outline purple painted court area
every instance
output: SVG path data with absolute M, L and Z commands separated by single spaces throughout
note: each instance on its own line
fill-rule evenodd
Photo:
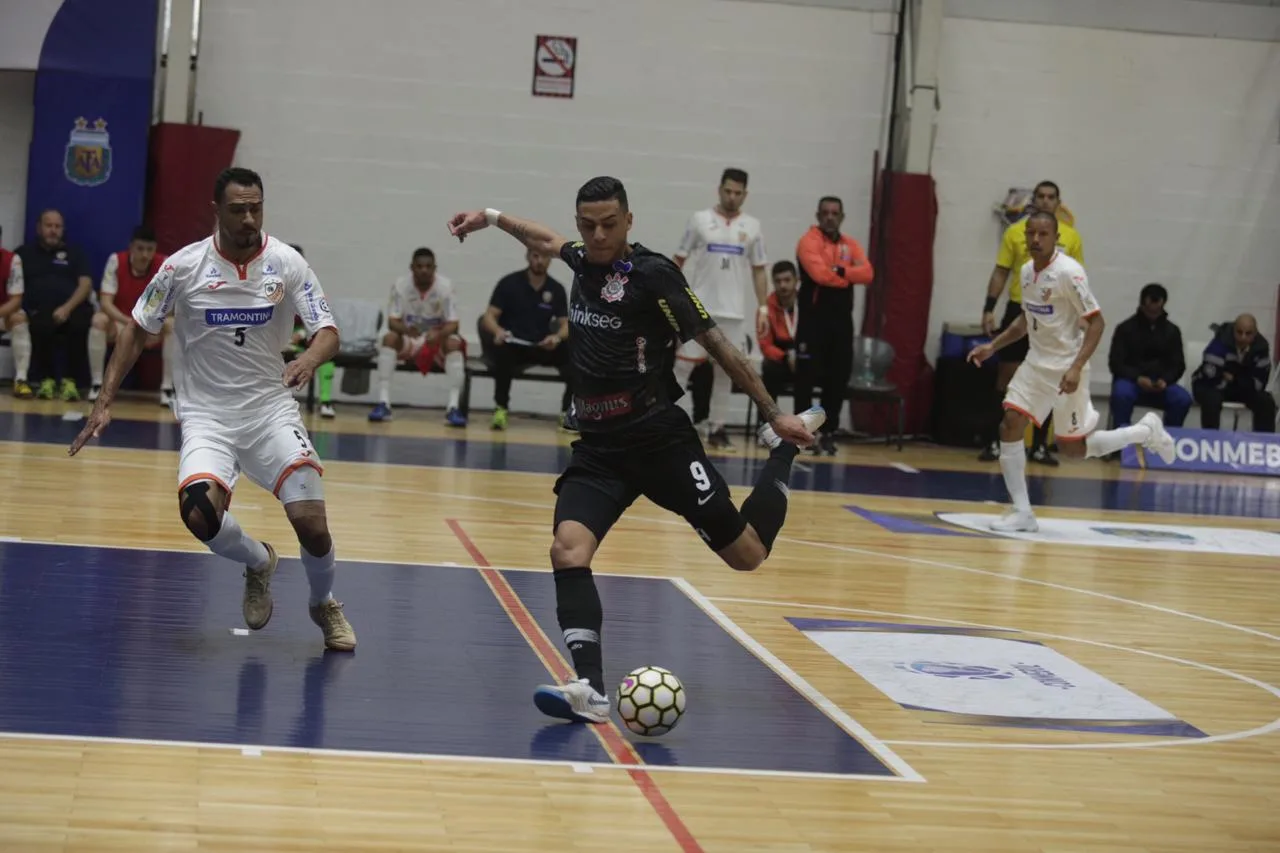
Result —
M 10 542 L 0 543 L 0 619 L 11 645 L 0 659 L 0 732 L 455 756 L 607 763 L 610 759 L 588 727 L 549 720 L 531 702 L 533 688 L 550 680 L 545 669 L 477 571 L 468 568 L 348 562 L 340 564 L 337 591 L 357 632 L 360 644 L 355 654 L 323 653 L 319 631 L 307 618 L 305 577 L 297 559 L 283 559 L 272 586 L 276 604 L 272 622 L 262 631 L 240 636 L 241 568 L 213 555 Z M 746 650 L 672 584 L 664 580 L 597 576 L 606 612 L 607 674 L 611 684 L 642 663 L 665 665 L 684 679 L 690 708 L 676 731 L 654 742 L 629 735 L 646 763 L 679 767 L 892 776 L 886 764 Z M 506 571 L 505 576 L 557 646 L 553 585 L 546 572 Z

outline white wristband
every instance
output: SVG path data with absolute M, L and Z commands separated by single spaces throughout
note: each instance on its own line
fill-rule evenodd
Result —
M 768 305 L 761 305 L 758 309 L 758 314 L 764 316 L 768 316 L 769 310 Z
M 488 225 L 493 226 L 497 224 L 499 216 L 501 215 L 501 211 L 491 208 L 487 208 L 484 212 Z

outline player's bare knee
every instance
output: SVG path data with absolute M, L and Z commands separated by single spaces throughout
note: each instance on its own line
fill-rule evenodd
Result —
M 1006 409 L 1000 427 L 1000 437 L 1002 442 L 1012 442 L 1021 440 L 1029 420 L 1024 415 L 1012 409 Z
M 1062 458 L 1070 460 L 1083 460 L 1086 456 L 1085 440 L 1060 440 L 1057 442 L 1059 454 Z
M 584 526 L 575 522 L 562 522 L 556 527 L 550 552 L 550 557 L 553 569 L 559 569 L 589 566 L 597 546 L 596 537 Z
M 180 494 L 180 511 L 184 525 L 200 541 L 207 542 L 213 539 L 219 532 L 225 507 L 223 495 L 219 487 L 209 481 L 199 481 L 184 488 Z
M 110 329 L 111 320 L 104 312 L 96 312 L 93 316 L 91 322 L 92 328 L 99 331 L 106 332 Z
M 401 345 L 400 335 L 394 332 L 393 332 L 389 332 L 382 338 L 382 346 L 393 349 L 399 349 Z
M 763 546 L 761 545 L 756 549 L 745 550 L 725 558 L 728 565 L 736 571 L 745 572 L 755 571 L 764 563 L 768 556 Z

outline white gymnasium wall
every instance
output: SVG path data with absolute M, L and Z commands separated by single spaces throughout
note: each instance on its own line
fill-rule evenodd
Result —
M 0 147 L 0 227 L 4 230 L 1 244 L 11 250 L 23 242 L 28 157 L 33 125 L 34 71 L 0 71 Z
M 330 295 L 383 299 L 391 282 L 406 269 L 414 246 L 429 245 L 460 292 L 463 331 L 471 333 L 497 278 L 524 265 L 521 247 L 501 232 L 484 232 L 461 246 L 448 238 L 444 223 L 457 210 L 492 206 L 539 219 L 571 235 L 574 193 L 585 178 L 612 173 L 627 184 L 636 218 L 632 238 L 660 251 L 674 251 L 690 211 L 714 204 L 719 173 L 730 164 L 751 172 L 748 210 L 762 220 L 772 259 L 790 258 L 824 193 L 845 197 L 848 231 L 866 240 L 873 150 L 877 149 L 892 37 L 884 30 L 885 14 L 724 0 L 441 0 L 428 4 L 406 0 L 276 0 L 205 0 L 196 103 L 205 123 L 242 129 L 237 162 L 261 171 L 267 187 L 267 231 L 303 245 Z M 534 39 L 539 32 L 579 38 L 579 79 L 573 100 L 530 97 Z M 515 384 L 514 408 L 555 410 L 559 391 L 536 383 Z M 439 384 L 400 374 L 392 394 L 398 399 L 440 405 Z M 479 382 L 474 402 L 487 409 L 490 386 Z M 556 261 L 551 273 L 568 285 L 567 267 Z
M 1277 43 L 947 18 L 940 54 L 940 112 L 933 166 L 941 206 L 935 250 L 936 274 L 928 356 L 935 356 L 943 322 L 976 323 L 1002 229 L 990 211 L 1011 185 L 1030 186 L 1043 177 L 1057 182 L 1077 219 L 1092 283 L 1112 327 L 1135 310 L 1140 286 L 1158 280 L 1170 290 L 1169 312 L 1188 340 L 1208 339 L 1207 323 L 1252 311 L 1269 338 L 1274 327 L 1280 251 L 1280 47 Z M 1095 390 L 1109 387 L 1106 359 L 1109 332 L 1092 363 Z

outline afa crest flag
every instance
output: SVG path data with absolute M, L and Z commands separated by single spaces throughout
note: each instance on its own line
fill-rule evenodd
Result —
M 41 47 L 35 85 L 33 134 L 29 153 L 25 240 L 34 240 L 39 212 L 52 207 L 63 212 L 67 241 L 85 249 L 97 277 L 110 253 L 126 248 L 132 231 L 143 219 L 147 176 L 147 151 L 153 106 L 158 0 L 62 0 L 49 24 Z

